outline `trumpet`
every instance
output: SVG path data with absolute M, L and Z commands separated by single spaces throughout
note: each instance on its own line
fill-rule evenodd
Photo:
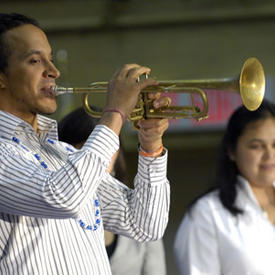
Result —
M 143 119 L 150 118 L 163 118 L 176 119 L 191 118 L 199 120 L 207 117 L 208 107 L 208 100 L 204 90 L 211 89 L 211 90 L 224 91 L 239 93 L 243 103 L 246 108 L 251 111 L 256 110 L 260 105 L 264 97 L 265 89 L 265 77 L 263 67 L 257 58 L 253 57 L 249 57 L 243 64 L 240 74 L 236 77 L 213 79 L 181 80 L 170 80 L 158 81 L 158 85 L 147 87 L 141 91 L 135 108 L 127 119 L 133 122 Z M 67 88 L 56 86 L 53 89 L 53 94 L 57 96 L 58 95 L 72 93 L 83 93 L 83 106 L 86 112 L 93 117 L 97 118 L 101 117 L 102 113 L 93 110 L 89 105 L 88 96 L 93 93 L 107 93 L 108 82 L 95 82 L 86 87 L 81 87 Z M 169 106 L 156 109 L 153 107 L 152 100 L 148 100 L 147 93 L 185 93 L 191 96 L 191 105 L 185 106 Z M 202 106 L 195 105 L 194 95 L 197 95 L 201 98 Z

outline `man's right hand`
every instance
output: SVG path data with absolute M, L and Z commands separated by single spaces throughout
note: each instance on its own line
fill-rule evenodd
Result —
M 159 83 L 155 80 L 150 78 L 143 78 L 142 80 L 138 81 L 141 75 L 148 74 L 151 72 L 150 68 L 138 65 L 139 64 L 125 64 L 121 69 L 117 71 L 109 82 L 107 94 L 107 102 L 104 110 L 116 110 L 120 112 L 104 112 L 100 121 L 101 124 L 104 124 L 119 134 L 121 128 L 123 123 L 122 116 L 126 118 L 130 115 L 134 108 L 137 102 L 139 93 L 148 86 L 156 85 Z

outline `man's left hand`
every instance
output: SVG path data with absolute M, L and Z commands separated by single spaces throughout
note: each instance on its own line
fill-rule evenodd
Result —
M 162 145 L 162 137 L 164 133 L 167 129 L 169 125 L 168 119 L 164 118 L 157 119 L 153 118 L 155 119 L 148 119 L 140 120 L 137 124 L 139 128 L 138 132 L 139 140 L 142 150 L 143 150 L 149 153 L 157 151 Z M 169 106 L 171 101 L 172 100 L 168 97 L 160 97 L 160 94 L 156 93 L 150 93 L 152 94 L 148 94 L 148 98 L 153 100 L 153 105 L 155 109 L 162 107 Z

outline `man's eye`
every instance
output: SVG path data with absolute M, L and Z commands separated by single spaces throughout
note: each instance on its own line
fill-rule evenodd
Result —
M 40 63 L 40 59 L 31 59 L 30 62 L 32 64 Z

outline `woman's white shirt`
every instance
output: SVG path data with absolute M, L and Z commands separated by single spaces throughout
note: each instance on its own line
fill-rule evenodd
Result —
M 235 217 L 221 204 L 217 191 L 212 192 L 199 199 L 191 209 L 185 216 L 178 230 L 175 241 L 175 256 L 178 267 L 182 275 L 275 275 L 275 227 L 270 222 L 260 207 L 247 181 L 243 177 L 238 177 L 240 184 L 237 189 L 236 205 L 240 208 L 244 210 L 244 214 L 239 215 Z

